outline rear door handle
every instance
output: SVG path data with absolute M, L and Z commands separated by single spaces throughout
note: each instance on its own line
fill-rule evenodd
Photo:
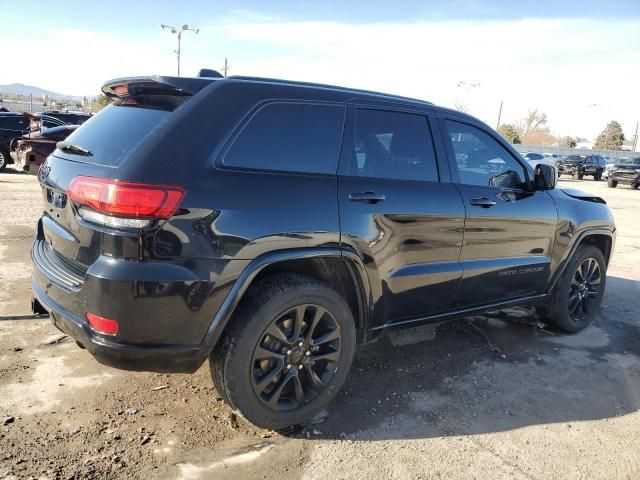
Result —
M 469 203 L 474 206 L 478 206 L 484 208 L 488 208 L 493 206 L 496 205 L 496 202 L 487 198 L 483 197 L 481 198 L 477 198 L 471 199 Z
M 382 194 L 378 194 L 374 192 L 366 191 L 368 192 L 355 193 L 351 193 L 348 197 L 350 201 L 362 202 L 371 204 L 375 204 L 383 201 L 387 198 Z

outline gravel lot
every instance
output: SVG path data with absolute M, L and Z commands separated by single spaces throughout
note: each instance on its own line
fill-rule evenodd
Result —
M 476 317 L 394 334 L 359 349 L 352 372 L 343 391 L 330 406 L 326 422 L 284 434 L 260 430 L 236 417 L 213 390 L 207 364 L 194 375 L 172 375 L 124 372 L 100 365 L 45 320 L 30 317 L 30 274 L 29 245 L 42 204 L 36 178 L 6 170 L 0 176 L 0 478 L 147 478 L 286 479 L 413 478 L 640 479 L 640 243 L 640 192 L 624 187 L 608 189 L 605 182 L 564 181 L 560 184 L 598 193 L 609 202 L 618 224 L 618 236 L 601 316 L 595 324 L 576 336 L 565 335 L 521 317 L 502 321 Z

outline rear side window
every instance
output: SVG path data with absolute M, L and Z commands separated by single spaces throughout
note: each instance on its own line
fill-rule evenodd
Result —
M 406 180 L 438 181 L 438 176 L 433 143 L 427 118 L 421 115 L 368 109 L 357 109 L 354 134 L 355 149 L 351 161 L 350 175 L 358 176 Z
M 337 105 L 299 103 L 283 103 L 270 103 L 257 111 L 241 131 L 223 158 L 223 165 L 248 169 L 308 173 L 335 174 L 340 148 L 346 107 Z
M 139 146 L 143 141 L 171 112 L 166 110 L 120 105 L 121 106 L 112 105 L 105 108 L 76 130 L 65 141 L 91 151 L 92 155 L 88 156 L 73 155 L 69 153 L 57 151 L 56 156 L 62 156 L 71 158 L 75 161 L 118 167 L 129 153 Z

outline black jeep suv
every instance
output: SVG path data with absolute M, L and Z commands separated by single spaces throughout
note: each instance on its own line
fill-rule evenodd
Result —
M 615 164 L 610 167 L 608 182 L 608 186 L 611 188 L 617 187 L 618 183 L 630 185 L 632 188 L 637 189 L 640 187 L 640 157 L 633 157 L 631 158 L 621 158 L 617 159 Z
M 213 381 L 223 398 L 249 420 L 263 427 L 278 428 L 307 421 L 332 399 L 346 379 L 358 343 L 367 342 L 391 328 L 407 327 L 518 305 L 533 306 L 567 332 L 577 332 L 589 324 L 597 313 L 605 287 L 605 272 L 614 245 L 615 227 L 611 212 L 602 199 L 579 191 L 555 189 L 555 169 L 541 164 L 534 171 L 500 135 L 473 117 L 419 100 L 330 86 L 250 77 L 211 78 L 140 77 L 109 81 L 102 89 L 114 102 L 59 143 L 39 172 L 44 209 L 32 248 L 34 312 L 49 312 L 54 323 L 103 363 L 126 369 L 192 373 L 209 359 Z
M 602 175 L 606 166 L 606 161 L 601 155 L 570 155 L 558 163 L 558 176 L 563 174 L 568 175 L 572 175 L 574 179 L 582 180 L 584 176 L 593 176 L 594 180 L 598 181 L 602 179 Z

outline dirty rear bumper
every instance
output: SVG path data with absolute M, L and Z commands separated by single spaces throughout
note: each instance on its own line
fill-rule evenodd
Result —
M 57 328 L 77 341 L 80 345 L 88 350 L 100 363 L 120 369 L 139 371 L 149 371 L 173 373 L 192 373 L 200 367 L 206 357 L 201 348 L 192 346 L 170 345 L 155 346 L 151 345 L 142 346 L 122 344 L 111 342 L 95 334 L 84 320 L 64 308 L 49 297 L 40 287 L 35 277 L 31 280 L 34 299 L 31 306 L 35 313 L 42 313 L 43 308 L 48 312 L 53 323 Z

